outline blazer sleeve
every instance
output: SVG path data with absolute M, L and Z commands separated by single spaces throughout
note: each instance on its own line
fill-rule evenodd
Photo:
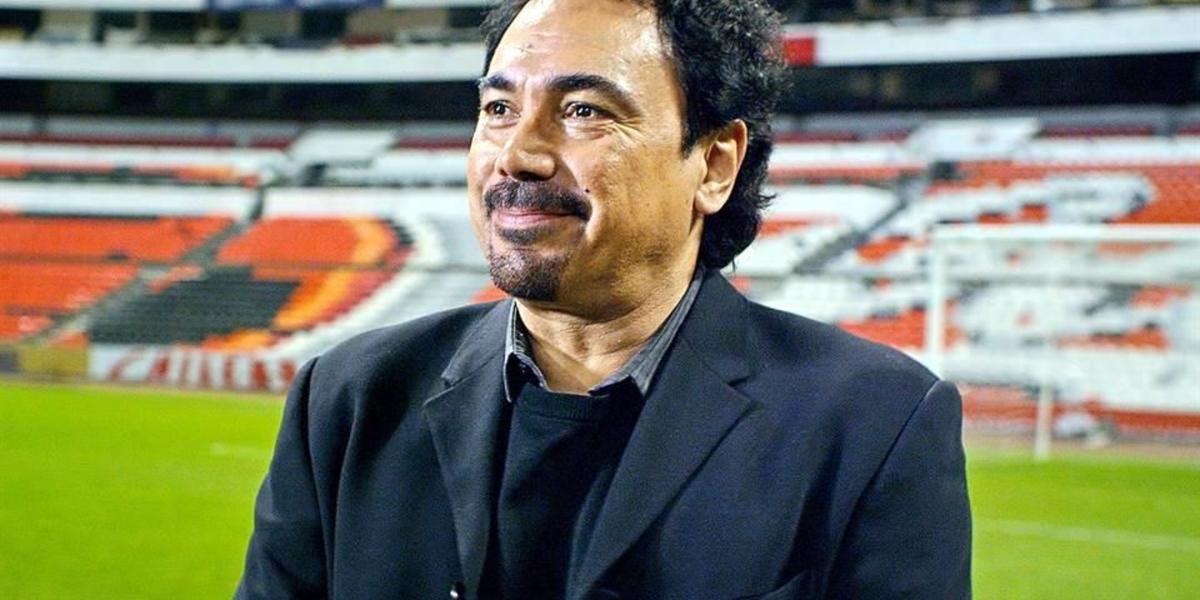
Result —
M 320 512 L 317 500 L 312 459 L 309 448 L 309 390 L 316 359 L 312 359 L 299 370 L 287 398 L 274 452 L 267 475 L 258 493 L 254 513 L 254 530 L 249 543 L 243 576 L 235 594 L 235 600 L 326 598 L 326 570 Z
M 836 558 L 828 588 L 830 598 L 896 598 L 957 599 L 970 598 L 971 524 L 961 433 L 962 412 L 960 396 L 953 385 L 939 380 L 929 389 L 908 420 L 857 505 Z

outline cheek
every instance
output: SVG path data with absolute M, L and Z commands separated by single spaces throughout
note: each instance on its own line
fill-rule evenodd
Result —
M 692 197 L 694 190 L 688 190 L 688 172 L 675 147 L 642 147 L 635 152 L 625 155 L 630 158 L 615 166 L 610 176 L 619 178 L 625 182 L 623 186 L 629 205 L 624 207 L 630 217 L 662 227 L 674 222 L 687 222 L 692 209 Z
M 484 149 L 479 149 L 476 143 L 468 154 L 467 175 L 467 198 L 470 218 L 476 234 L 481 240 L 485 230 L 485 218 L 483 206 L 483 197 L 492 172 L 495 160 L 495 154 Z
M 485 219 L 484 212 L 482 208 L 482 199 L 471 187 L 468 191 L 468 206 L 470 222 L 476 236 L 482 240 L 485 229 Z
M 585 165 L 583 170 L 575 170 L 580 189 L 585 192 L 592 208 L 592 216 L 587 227 L 589 236 L 603 239 L 604 233 L 623 226 L 625 221 L 633 216 L 631 204 L 635 203 L 637 191 L 633 175 L 623 161 L 612 158 L 620 155 L 614 152 L 600 159 Z
M 484 186 L 494 168 L 496 153 L 488 143 L 475 139 L 468 152 L 466 173 L 468 186 L 473 189 Z
M 586 180 L 581 179 L 584 189 L 590 189 L 594 215 L 588 226 L 587 234 L 592 243 L 602 246 L 612 245 L 620 252 L 646 252 L 650 246 L 676 245 L 690 226 L 691 210 L 690 198 L 679 182 L 681 165 L 677 156 L 664 156 L 643 147 L 636 150 L 610 154 L 624 159 L 607 159 L 592 166 Z

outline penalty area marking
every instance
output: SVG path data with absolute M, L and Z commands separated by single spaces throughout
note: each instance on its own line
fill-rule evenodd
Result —
M 1042 522 L 999 519 L 975 519 L 975 526 L 981 530 L 1017 536 L 1042 537 L 1056 540 L 1131 546 L 1154 549 L 1200 552 L 1200 538 L 1184 536 L 1142 533 L 1138 532 L 1100 528 L 1056 525 Z

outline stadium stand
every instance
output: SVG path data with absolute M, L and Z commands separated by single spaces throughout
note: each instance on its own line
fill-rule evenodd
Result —
M 55 256 L 53 236 L 36 229 L 52 222 L 63 226 L 60 234 L 95 242 L 72 245 L 73 259 L 157 262 L 176 267 L 112 309 L 98 311 L 86 331 L 95 347 L 193 347 L 198 354 L 166 353 L 147 361 L 169 365 L 136 369 L 108 349 L 97 353 L 118 358 L 98 362 L 94 374 L 105 378 L 143 373 L 168 381 L 201 381 L 175 363 L 248 359 L 239 381 L 247 385 L 278 383 L 297 362 L 354 333 L 469 301 L 493 297 L 463 207 L 462 183 L 462 149 L 397 147 L 394 133 L 333 132 L 309 139 L 343 136 L 346 146 L 334 153 L 290 152 L 276 172 L 298 172 L 323 163 L 314 188 L 270 188 L 256 206 L 243 204 L 229 217 L 200 216 L 115 218 L 65 211 L 81 193 L 77 186 L 51 201 L 19 186 L 62 184 L 13 183 L 26 199 L 19 209 L 63 214 L 7 215 L 5 223 L 19 223 L 0 245 L 6 255 Z M 863 142 L 792 138 L 777 151 L 771 169 L 778 197 L 764 224 L 763 235 L 736 263 L 736 280 L 752 295 L 777 307 L 836 323 L 864 336 L 919 353 L 924 343 L 925 299 L 922 283 L 913 280 L 926 260 L 924 240 L 934 226 L 945 223 L 1197 223 L 1196 145 L 1185 137 L 1123 136 L 1109 138 L 1038 136 L 1039 128 L 1021 124 L 1002 150 L 982 152 L 987 160 L 930 160 L 916 133 L 910 141 Z M 951 290 L 953 319 L 945 334 L 952 350 L 966 335 L 1009 347 L 1050 327 L 1059 347 L 1073 351 L 1144 353 L 1177 347 L 1183 327 L 1171 318 L 1189 298 L 1156 292 L 1094 286 L 1047 298 L 1030 289 Z M 9 337 L 47 331 L 55 321 L 9 308 L 3 325 Z M 1123 269 L 1191 260 L 1190 254 L 1155 248 L 1141 256 L 1127 257 Z M 182 260 L 185 250 L 217 234 L 220 242 L 195 264 Z M 1167 407 L 1166 393 L 1158 400 L 1104 398 L 1104 406 Z M 977 255 L 977 269 L 1000 269 L 1012 255 Z M 1007 371 L 1028 371 L 1029 363 L 1007 368 L 1002 360 L 985 380 L 1009 381 Z M 188 189 L 175 187 L 161 195 L 150 215 L 180 203 L 165 196 Z M 105 183 L 91 188 L 97 198 L 116 197 Z M 1022 255 L 1027 266 L 1062 258 Z M 1094 400 L 1099 397 L 1083 387 L 1066 395 Z
M 0 229 L 5 233 L 0 239 L 0 259 L 54 259 L 125 260 L 143 262 L 171 263 L 180 260 L 186 252 L 197 247 L 232 223 L 232 219 L 224 217 L 167 217 L 121 218 L 98 216 L 71 217 L 67 216 L 0 215 Z
M 4 315 L 3 324 L 4 337 L 13 340 L 41 333 L 49 327 L 53 318 L 69 315 L 87 309 L 104 297 L 132 281 L 138 271 L 134 265 L 22 261 L 18 262 L 0 261 L 0 315 Z
M 307 219 L 277 218 L 260 221 L 242 235 L 223 246 L 217 256 L 218 262 L 225 264 L 254 264 L 258 265 L 279 264 L 341 265 L 361 266 L 381 265 L 399 258 L 397 253 L 402 235 L 395 227 L 376 219 Z
M 0 245 L 0 331 L 7 342 L 48 334 L 61 325 L 81 334 L 76 320 L 102 308 L 102 304 L 126 293 L 135 293 L 143 271 L 176 265 L 226 234 L 237 220 L 247 217 L 253 195 L 243 190 L 179 188 L 165 190 L 138 186 L 25 182 L 0 183 Z
M 97 319 L 90 328 L 91 339 L 97 343 L 134 344 L 157 344 L 200 343 L 212 336 L 227 336 L 239 331 L 252 330 L 269 331 L 275 316 L 297 287 L 295 281 L 264 281 L 256 279 L 249 268 L 225 267 L 211 269 L 198 279 L 180 281 L 160 292 L 142 296 Z
M 47 207 L 43 202 L 19 197 L 28 188 L 8 186 L 16 197 L 9 197 L 15 208 L 28 207 L 34 212 L 0 213 L 0 338 L 11 342 L 39 335 L 50 329 L 58 318 L 64 320 L 90 309 L 100 301 L 131 284 L 144 264 L 174 264 L 231 225 L 233 218 L 226 216 L 156 216 L 93 214 L 40 214 L 35 210 Z
M 737 273 L 748 276 L 781 276 L 804 270 L 811 270 L 854 242 L 896 209 L 897 200 L 892 193 L 872 187 L 841 185 L 791 185 L 777 188 L 775 200 L 765 216 L 760 238 L 736 260 Z
M 295 279 L 299 281 L 299 285 L 288 301 L 277 313 L 271 327 L 278 331 L 291 332 L 310 328 L 318 324 L 331 320 L 344 313 L 369 296 L 393 275 L 389 271 L 358 271 L 338 269 L 333 271 L 264 274 L 261 270 L 255 275 L 261 279 Z
M 271 218 L 258 222 L 225 242 L 215 253 L 213 262 L 188 278 L 167 282 L 164 287 L 97 319 L 91 326 L 92 339 L 98 343 L 127 344 L 198 344 L 207 349 L 264 349 L 287 335 L 337 318 L 371 295 L 402 268 L 410 238 L 399 226 L 376 219 Z
M 9 78 L 42 82 L 12 94 L 18 112 L 0 114 L 0 300 L 0 340 L 67 340 L 88 346 L 92 378 L 199 386 L 283 389 L 298 363 L 359 332 L 468 302 L 502 297 L 491 285 L 465 212 L 465 165 L 473 126 L 468 122 L 479 58 L 478 1 L 448 0 L 412 8 L 343 6 L 318 24 L 304 11 L 249 10 L 233 0 L 229 19 L 199 19 L 117 18 L 107 10 L 46 11 L 9 29 L 0 56 Z M 759 237 L 729 272 L 737 287 L 770 305 L 833 323 L 919 356 L 925 345 L 931 234 L 943 225 L 1200 225 L 1200 114 L 1170 81 L 1143 99 L 1140 81 L 1119 79 L 1161 63 L 1171 73 L 1194 73 L 1194 6 L 1115 6 L 1076 12 L 1090 2 L 956 3 L 789 3 L 784 52 L 797 82 L 775 127 L 777 143 L 769 173 L 776 199 Z M 1200 412 L 1194 355 L 1200 346 L 1200 305 L 1193 286 L 1154 281 L 1155 274 L 1183 272 L 1197 260 L 1195 249 L 1153 244 L 1053 248 L 981 248 L 955 265 L 985 278 L 1069 270 L 1083 279 L 1050 290 L 1018 281 L 995 285 L 956 281 L 949 288 L 946 368 L 968 384 L 968 407 L 1016 407 L 1027 417 L 1032 389 L 1048 380 L 1062 400 L 1134 424 L 1147 411 Z M 1025 88 L 1055 89 L 1055 81 L 1011 79 L 1013 61 L 1038 61 L 1038 72 L 1108 77 L 1073 109 L 1075 79 L 1064 78 L 1063 89 L 1026 98 Z M 170 0 L 182 14 L 207 10 L 200 0 Z M 179 118 L 141 118 L 162 105 Z M 1107 36 L 1110 31 L 1140 31 L 1140 36 Z
M 331 184 L 366 186 L 421 186 L 425 185 L 440 186 L 461 185 L 465 183 L 466 160 L 466 149 L 423 149 L 401 148 L 391 150 L 374 157 L 366 166 L 340 165 L 329 167 L 324 175 Z
M 125 145 L 115 146 L 60 143 L 2 143 L 0 147 L 0 179 L 27 179 L 35 177 L 82 176 L 112 180 L 165 180 L 173 183 L 232 184 L 253 187 L 274 178 L 282 166 L 282 153 L 277 150 L 253 148 L 219 149 L 199 146 L 195 147 Z
M 44 330 L 52 324 L 52 319 L 43 315 L 13 314 L 0 314 L 0 341 L 10 342 L 19 340 L 26 337 L 35 335 Z
M 920 174 L 926 169 L 928 163 L 913 155 L 901 142 L 887 141 L 870 141 L 866 142 L 808 143 L 782 143 L 774 150 L 771 168 L 771 179 L 778 183 L 793 181 L 820 181 L 841 180 L 871 182 L 888 182 L 902 177 Z M 783 135 L 784 140 L 795 136 Z

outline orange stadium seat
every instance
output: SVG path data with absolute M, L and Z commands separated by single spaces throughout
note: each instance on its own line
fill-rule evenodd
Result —
M 763 237 L 767 237 L 781 234 L 798 229 L 801 229 L 815 225 L 823 225 L 836 223 L 836 219 L 819 218 L 811 218 L 790 216 L 786 217 L 773 216 L 764 220 L 761 225 L 759 231 L 759 236 Z
M 214 335 L 206 337 L 201 343 L 200 347 L 212 350 L 245 350 L 266 347 L 275 342 L 280 337 L 268 331 L 256 329 L 244 329 L 225 335 Z
M 770 182 L 778 184 L 799 181 L 821 182 L 828 181 L 869 182 L 883 182 L 895 180 L 902 176 L 919 173 L 922 169 L 918 167 L 874 166 L 846 166 L 842 167 L 834 166 L 822 167 L 792 167 L 772 169 L 770 173 Z
M 254 271 L 255 280 L 299 281 L 298 286 L 275 316 L 272 328 L 282 331 L 296 331 L 310 328 L 318 324 L 327 322 L 345 313 L 371 294 L 391 277 L 391 272 L 370 270 L 365 271 L 352 269 L 316 270 L 298 270 L 261 268 Z
M 1131 305 L 1137 307 L 1161 307 L 1176 299 L 1180 299 L 1189 297 L 1190 293 L 1188 289 L 1184 287 L 1167 287 L 1151 286 L 1139 289 L 1133 296 L 1130 301 Z
M 1144 172 L 1158 192 L 1157 199 L 1119 222 L 1124 223 L 1151 224 L 1200 224 L 1200 165 L 1189 165 L 1185 166 L 1171 166 L 1148 169 Z
M 0 257 L 83 259 L 115 259 L 157 262 L 174 262 L 230 224 L 233 220 L 223 217 L 183 218 L 164 217 L 151 219 L 46 217 L 11 216 L 0 218 L 5 233 L 0 238 Z
M 881 263 L 910 243 L 908 238 L 900 236 L 893 236 L 872 241 L 864 244 L 858 247 L 857 251 L 860 257 L 867 263 Z
M 50 318 L 44 315 L 10 314 L 0 312 L 0 341 L 15 341 L 31 335 L 35 335 L 46 329 L 53 322 Z
M 1116 220 L 1116 224 L 1200 224 L 1200 165 L 1193 164 L 1083 163 L 1066 163 L 1016 164 L 1003 161 L 963 164 L 964 179 L 952 182 L 940 182 L 930 187 L 929 195 L 957 190 L 993 186 L 1006 187 L 1018 181 L 1041 180 L 1049 175 L 1094 172 L 1136 173 L 1145 177 L 1156 190 L 1155 197 L 1144 206 Z M 1044 207 L 1039 215 L 1031 207 L 1028 221 L 1045 221 Z
M 1094 334 L 1086 336 L 1076 336 L 1059 340 L 1058 345 L 1065 348 L 1084 348 L 1093 347 L 1139 349 L 1150 350 L 1164 350 L 1170 348 L 1170 343 L 1165 333 L 1161 329 L 1153 327 L 1145 327 L 1140 329 L 1126 332 L 1107 334 Z
M 794 131 L 792 132 L 780 132 L 775 135 L 775 139 L 776 143 L 819 143 L 842 142 L 852 142 L 858 140 L 858 135 L 852 131 Z
M 137 267 L 133 265 L 113 264 L 94 264 L 23 262 L 19 263 L 0 263 L 0 313 L 56 314 L 77 311 L 89 306 L 99 299 L 130 282 L 136 276 Z
M 381 265 L 394 257 L 399 246 L 395 233 L 386 223 L 375 219 L 309 219 L 279 218 L 260 222 L 241 236 L 227 243 L 218 254 L 218 261 L 224 264 L 242 264 L 265 265 L 273 264 L 348 265 L 364 266 Z
M 278 218 L 259 222 L 221 247 L 212 266 L 179 264 L 149 283 L 149 293 L 115 314 L 107 315 L 91 327 L 92 340 L 98 343 L 163 343 L 193 345 L 212 350 L 241 351 L 269 347 L 291 333 L 306 330 L 344 315 L 393 277 L 411 251 L 407 238 L 388 221 L 371 218 Z M 151 315 L 173 315 L 183 310 L 196 317 L 189 322 L 175 321 L 165 329 Z
M 922 348 L 925 342 L 926 315 L 924 309 L 914 308 L 893 316 L 883 316 L 873 317 L 860 321 L 843 321 L 838 325 L 850 332 L 874 341 L 900 348 Z M 962 338 L 963 332 L 957 327 L 947 326 L 944 339 L 948 345 L 954 345 Z M 953 305 L 949 308 L 953 311 Z

